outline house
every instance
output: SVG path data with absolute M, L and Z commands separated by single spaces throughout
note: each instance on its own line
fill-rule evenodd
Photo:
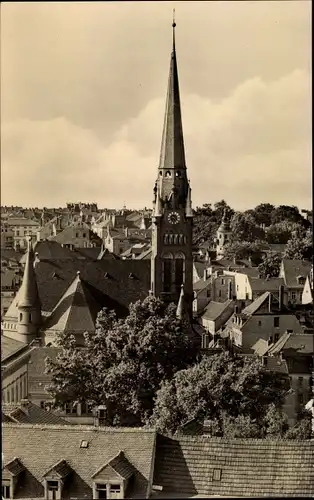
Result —
M 204 278 L 193 284 L 194 297 L 193 306 L 193 310 L 195 314 L 199 314 L 211 301 L 224 303 L 228 300 L 236 300 L 235 283 L 235 277 L 224 274 L 222 270 L 216 271 L 215 272 L 207 278 L 207 272 L 204 273 Z
M 230 299 L 224 302 L 216 302 L 212 301 L 206 306 L 204 311 L 200 317 L 200 321 L 203 327 L 213 336 L 215 335 L 217 331 L 221 328 L 232 315 L 234 312 L 234 301 Z
M 102 241 L 89 227 L 85 222 L 78 220 L 65 228 L 60 232 L 53 236 L 49 237 L 50 240 L 55 241 L 66 247 L 71 249 L 76 248 L 87 248 L 95 246 L 101 246 Z
M 153 484 L 159 487 L 159 493 L 153 494 L 158 498 L 189 498 L 198 496 L 203 498 L 226 497 L 232 498 L 243 497 L 281 497 L 314 496 L 314 470 L 313 466 L 314 446 L 314 441 L 273 441 L 264 439 L 240 439 L 210 438 L 206 436 L 188 436 L 172 438 L 157 435 L 155 467 Z
M 47 411 L 42 407 L 37 406 L 31 402 L 27 399 L 23 399 L 18 403 L 2 403 L 2 418 L 3 422 L 10 423 L 14 423 L 23 424 L 27 423 L 32 424 L 42 424 L 65 425 L 69 425 L 69 423 L 61 417 L 50 411 Z
M 287 291 L 288 297 L 288 303 L 295 304 L 302 304 L 303 291 L 307 276 L 311 275 L 310 274 L 312 265 L 311 262 L 303 260 L 297 260 L 283 259 L 281 263 L 279 278 L 283 278 Z
M 314 334 L 305 334 L 285 333 L 277 342 L 270 345 L 264 355 L 268 368 L 273 360 L 284 361 L 286 364 L 289 377 L 291 390 L 286 400 L 285 409 L 291 423 L 294 423 L 296 417 L 304 407 L 306 403 L 310 400 L 312 392 L 313 359 L 314 347 Z
M 1 221 L 1 248 L 11 249 L 14 248 L 14 232 L 12 228 L 11 226 L 10 228 L 6 221 Z
M 34 220 L 22 217 L 9 217 L 7 220 L 7 227 L 13 234 L 13 247 L 16 249 L 27 249 L 27 240 L 30 236 L 34 242 L 36 239 L 36 235 L 37 231 L 40 226 L 39 222 Z
M 302 496 L 309 497 L 314 495 L 313 441 L 276 441 L 261 439 L 227 439 L 196 435 L 172 437 L 162 436 L 152 429 L 134 428 L 111 428 L 99 426 L 85 426 L 3 423 L 3 446 L 4 464 L 2 478 L 2 489 L 4 498 L 44 499 L 79 498 L 95 499 L 106 498 L 154 498 L 233 497 L 271 497 L 278 496 L 295 497 Z
M 17 424 L 4 423 L 2 428 L 3 442 L 4 466 L 2 476 L 2 488 L 5 498 L 43 499 L 80 498 L 96 499 L 107 498 L 149 498 L 152 490 L 156 434 L 154 430 L 76 426 L 67 425 Z
M 278 341 L 286 332 L 291 333 L 303 333 L 302 325 L 294 314 L 283 305 L 282 299 L 278 301 L 270 292 L 266 292 L 239 313 L 237 308 L 231 318 L 227 321 L 225 329 L 221 333 L 223 337 L 228 337 L 231 344 L 244 353 L 251 353 L 256 351 L 256 343 L 261 339 L 271 344 Z
M 27 397 L 28 391 L 28 362 L 32 348 L 26 343 L 13 339 L 1 335 L 1 364 L 2 386 L 2 399 L 3 403 L 19 403 L 22 399 Z

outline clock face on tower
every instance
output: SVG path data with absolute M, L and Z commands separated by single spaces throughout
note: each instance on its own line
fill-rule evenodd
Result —
M 179 223 L 180 219 L 180 215 L 176 212 L 170 212 L 168 216 L 168 221 L 169 223 L 174 225 Z

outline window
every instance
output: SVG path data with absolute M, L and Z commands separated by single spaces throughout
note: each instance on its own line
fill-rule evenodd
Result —
M 2 482 L 2 496 L 4 499 L 8 499 L 11 498 L 10 489 L 11 491 L 11 484 L 10 480 L 3 479 Z
M 277 333 L 275 333 L 274 338 L 274 342 L 276 343 L 279 339 L 279 334 Z
M 20 313 L 19 318 L 20 321 L 22 321 L 23 315 L 24 314 Z
M 304 402 L 304 398 L 302 393 L 299 393 L 298 396 L 298 402 L 301 406 Z
M 213 480 L 216 481 L 220 481 L 221 479 L 221 471 L 222 473 L 221 469 L 214 469 L 213 472 Z
M 168 178 L 172 177 L 171 176 L 171 172 L 170 171 L 166 171 L 165 177 Z
M 80 444 L 80 448 L 88 448 L 88 444 L 89 444 L 87 440 L 82 440 Z
M 83 238 L 87 237 L 86 236 L 86 233 L 83 233 Z
M 120 484 L 118 484 L 112 485 L 114 484 L 110 485 L 110 493 L 120 493 L 121 489 L 121 488 Z
M 207 297 L 210 298 L 211 294 L 211 290 L 209 289 L 207 289 Z
M 292 300 L 296 300 L 296 292 L 291 292 L 291 298 Z
M 107 485 L 105 484 L 96 484 L 96 493 L 97 497 L 95 498 L 102 499 L 107 499 Z
M 225 284 L 225 280 L 223 279 L 221 279 L 221 284 L 224 285 Z
M 261 326 L 262 323 L 259 319 L 258 324 L 258 326 Z
M 176 177 L 181 177 L 181 171 L 176 171 L 176 175 L 175 173 Z
M 59 491 L 59 482 L 57 481 L 49 481 L 48 479 L 47 484 L 47 499 L 50 500 L 57 500 L 57 496 Z
M 279 327 L 279 317 L 274 317 L 274 327 L 277 328 Z

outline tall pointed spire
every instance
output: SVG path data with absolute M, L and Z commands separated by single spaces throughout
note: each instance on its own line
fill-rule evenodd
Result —
M 40 303 L 35 272 L 34 269 L 34 260 L 35 258 L 33 248 L 30 239 L 28 241 L 28 247 L 26 257 L 26 261 L 23 278 L 18 305 L 19 308 L 24 307 L 40 307 Z
M 176 24 L 173 18 L 172 29 L 173 27 L 173 45 L 171 57 L 167 96 L 162 141 L 159 168 L 168 170 L 177 167 L 182 168 L 186 168 L 185 159 L 185 155 L 182 124 L 179 86 L 177 65 L 175 41 L 175 30 Z

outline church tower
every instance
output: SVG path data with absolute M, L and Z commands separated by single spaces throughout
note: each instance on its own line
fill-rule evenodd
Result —
M 224 211 L 221 223 L 217 231 L 217 242 L 216 240 L 217 247 L 216 251 L 217 259 L 218 260 L 223 258 L 225 254 L 225 248 L 226 246 L 230 241 L 231 236 L 232 232 L 230 228 L 229 223 L 227 219 L 226 210 L 224 210 Z
M 173 45 L 171 57 L 169 78 L 160 157 L 157 180 L 154 189 L 152 242 L 151 281 L 152 293 L 165 301 L 178 303 L 180 295 L 184 296 L 186 310 L 191 314 L 192 310 L 193 292 L 192 228 L 193 214 L 191 202 L 191 190 L 187 175 L 182 124 L 178 75 L 175 42 L 175 22 L 173 22 Z
M 29 343 L 39 336 L 39 332 L 41 321 L 41 306 L 38 291 L 36 277 L 34 269 L 34 253 L 30 239 L 28 241 L 28 247 L 22 284 L 18 293 L 19 295 L 17 306 L 18 312 L 18 322 L 17 327 L 18 339 L 24 342 Z

